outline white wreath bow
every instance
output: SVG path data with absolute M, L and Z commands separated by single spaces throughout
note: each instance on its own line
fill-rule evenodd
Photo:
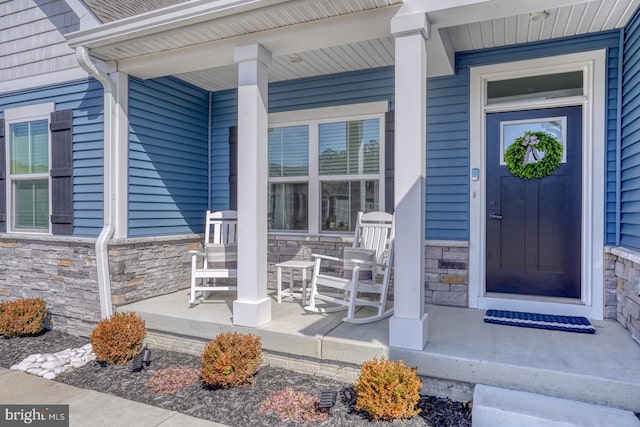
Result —
M 540 142 L 536 135 L 525 135 L 522 145 L 527 148 L 523 161 L 523 165 L 539 162 L 543 156 L 537 149 L 535 146 Z

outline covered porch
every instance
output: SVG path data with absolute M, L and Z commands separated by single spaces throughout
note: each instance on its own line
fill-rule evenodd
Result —
M 235 293 L 217 293 L 199 305 L 190 308 L 187 303 L 188 289 L 122 306 L 119 310 L 134 311 L 145 319 L 151 345 L 200 354 L 206 342 L 222 332 L 233 331 L 260 335 L 267 362 L 313 374 L 337 376 L 346 381 L 356 381 L 359 364 L 374 357 L 384 356 L 405 361 L 410 366 L 417 366 L 421 376 L 426 377 L 425 392 L 461 400 L 470 400 L 474 384 L 485 384 L 616 407 L 640 412 L 640 372 L 633 366 L 640 366 L 640 348 L 621 325 L 613 321 L 592 321 L 598 331 L 593 335 L 493 325 L 483 323 L 484 310 L 425 305 L 424 309 L 429 316 L 429 341 L 422 351 L 394 348 L 389 345 L 389 320 L 382 320 L 365 326 L 342 323 L 343 312 L 323 315 L 305 313 L 299 300 L 286 299 L 278 305 L 274 292 L 270 293 L 272 321 L 255 329 L 234 325 L 232 321 L 232 309 Z
M 318 156 L 308 156 L 315 171 L 300 179 L 309 183 L 309 220 L 301 230 L 272 230 L 268 224 L 268 130 L 274 115 L 285 114 L 290 123 L 300 122 L 299 111 L 322 110 L 320 119 L 335 118 L 325 113 L 380 102 L 394 118 L 383 129 L 393 128 L 393 176 L 385 176 L 384 161 L 377 170 L 378 191 L 377 210 L 392 209 L 396 216 L 394 316 L 374 333 L 381 334 L 379 350 L 386 348 L 423 350 L 431 330 L 424 307 L 427 291 L 441 296 L 445 305 L 460 297 L 443 294 L 443 289 L 461 288 L 462 302 L 472 306 L 483 292 L 483 256 L 485 220 L 484 168 L 474 165 L 484 148 L 469 122 L 484 114 L 470 100 L 468 68 L 486 61 L 480 57 L 456 71 L 456 54 L 510 46 L 499 63 L 521 58 L 517 45 L 559 39 L 563 44 L 545 55 L 570 53 L 564 46 L 569 37 L 609 31 L 624 26 L 637 6 L 637 0 L 620 0 L 604 8 L 604 1 L 552 0 L 537 1 L 467 0 L 452 2 L 412 0 L 377 0 L 354 8 L 350 1 L 324 0 L 312 7 L 306 2 L 272 0 L 263 2 L 189 2 L 137 16 L 115 17 L 99 27 L 68 34 L 69 45 L 99 61 L 96 71 L 111 87 L 107 101 L 113 113 L 105 116 L 105 150 L 111 163 L 105 169 L 105 221 L 110 229 L 99 239 L 106 248 L 115 241 L 196 231 L 204 210 L 238 208 L 238 291 L 224 316 L 227 327 L 251 327 L 261 331 L 277 328 L 279 321 L 267 288 L 268 237 L 274 233 L 325 238 L 330 235 L 319 221 L 322 186 L 317 171 Z M 585 212 L 598 214 L 584 226 L 584 234 L 596 237 L 586 241 L 582 264 L 586 291 L 576 306 L 595 306 L 593 318 L 602 319 L 603 279 L 600 269 L 602 254 L 603 162 L 594 162 L 599 166 L 592 176 L 596 201 Z M 425 266 L 425 238 L 467 245 L 473 259 L 467 264 L 464 252 Z M 201 120 L 185 128 L 198 130 L 198 137 L 186 142 L 183 134 L 157 143 L 163 136 L 156 130 L 158 117 L 190 122 L 197 112 Z M 373 79 L 365 74 L 348 85 L 333 79 L 331 86 L 320 80 L 343 73 L 377 69 L 390 74 L 376 87 L 361 86 Z M 174 87 L 185 82 L 203 91 L 196 102 L 182 109 L 166 100 L 177 96 Z M 103 317 L 124 300 L 113 299 L 109 271 L 99 271 Z M 243 150 L 235 171 L 225 165 L 230 157 L 228 136 L 232 127 L 237 127 L 237 146 Z M 154 283 L 144 272 L 122 279 L 123 286 L 134 289 L 141 284 L 160 288 L 163 278 Z M 129 136 L 129 128 L 145 128 L 153 127 L 147 142 Z M 339 325 L 320 334 L 319 351 L 328 351 L 323 344 L 343 326 Z M 424 275 L 428 269 L 445 271 L 446 283 L 439 283 Z M 602 144 L 604 113 L 596 118 L 595 139 Z M 431 97 L 427 108 L 427 77 L 448 77 L 430 80 L 439 95 Z M 146 111 L 150 100 L 161 99 L 167 107 Z M 298 79 L 319 77 L 306 92 Z M 165 77 L 170 76 L 169 89 L 151 87 Z M 237 206 L 232 203 L 230 182 L 237 182 Z M 182 167 L 173 168 L 172 157 L 185 157 Z M 578 101 L 592 102 L 604 111 L 602 99 Z M 464 320 L 452 318 L 449 324 L 462 327 Z M 188 183 L 181 180 L 186 172 L 195 174 Z M 351 112 L 337 114 L 342 120 L 357 114 Z M 330 86 L 337 96 L 323 98 Z M 542 52 L 524 55 L 535 61 Z M 290 93 L 302 93 L 305 99 L 295 99 Z M 589 44 L 583 50 L 607 47 Z M 431 133 L 428 137 L 426 116 L 430 120 Z M 453 267 L 465 273 L 449 274 Z M 384 194 L 385 184 L 394 192 Z M 109 266 L 109 258 L 98 265 Z

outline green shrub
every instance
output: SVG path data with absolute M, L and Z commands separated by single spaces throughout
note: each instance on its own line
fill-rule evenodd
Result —
M 42 331 L 44 327 L 44 321 L 46 313 L 46 302 L 40 298 L 27 298 L 9 302 L 0 303 L 0 334 L 10 337 L 23 335 L 36 334 Z
M 110 317 L 99 322 L 95 329 L 91 332 L 90 339 L 97 359 L 112 364 L 123 365 L 140 353 L 146 333 L 146 329 L 144 320 L 132 312 L 130 313 L 115 313 Z
M 374 358 L 373 360 L 363 363 L 358 381 L 355 387 L 356 397 L 355 409 L 367 412 L 374 421 L 380 419 L 387 420 L 410 418 L 416 415 L 421 411 L 415 407 L 419 401 L 422 383 L 417 374 L 417 368 L 408 368 L 403 361 L 393 362 L 382 357 L 381 359 Z
M 202 366 L 202 379 L 204 383 L 214 387 L 228 388 L 251 383 L 262 362 L 261 339 L 256 335 L 228 332 L 219 335 L 207 344 L 201 356 Z

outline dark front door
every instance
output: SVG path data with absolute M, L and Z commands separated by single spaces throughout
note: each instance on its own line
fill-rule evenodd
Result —
M 487 114 L 486 127 L 487 131 L 486 246 L 486 292 L 555 297 L 581 298 L 581 216 L 582 107 L 575 106 L 556 108 Z M 511 174 L 503 160 L 503 154 L 516 137 L 524 135 L 526 131 L 544 131 L 564 143 L 565 159 L 550 175 L 536 179 L 522 179 Z

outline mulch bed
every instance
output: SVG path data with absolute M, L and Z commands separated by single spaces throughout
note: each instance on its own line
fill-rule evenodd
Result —
M 471 426 L 469 405 L 463 403 L 424 395 L 419 402 L 421 414 L 411 419 L 391 422 L 371 421 L 366 414 L 356 411 L 348 398 L 353 385 L 318 376 L 304 374 L 269 366 L 263 366 L 250 386 L 215 390 L 204 387 L 201 381 L 173 393 L 153 394 L 144 386 L 155 371 L 163 368 L 183 366 L 200 368 L 200 357 L 176 352 L 151 349 L 151 365 L 139 372 L 132 372 L 129 366 L 101 366 L 93 362 L 84 367 L 60 374 L 55 380 L 64 383 L 113 395 L 233 426 L 298 426 L 301 422 L 281 421 L 277 416 L 259 413 L 260 404 L 271 393 L 288 387 L 308 393 L 316 394 L 324 390 L 338 390 L 338 399 L 326 421 L 304 424 L 318 426 L 427 426 L 466 427 Z M 69 348 L 79 347 L 89 342 L 88 338 L 71 336 L 52 329 L 37 336 L 6 339 L 0 337 L 0 366 L 7 368 L 19 362 L 29 354 L 54 352 Z

